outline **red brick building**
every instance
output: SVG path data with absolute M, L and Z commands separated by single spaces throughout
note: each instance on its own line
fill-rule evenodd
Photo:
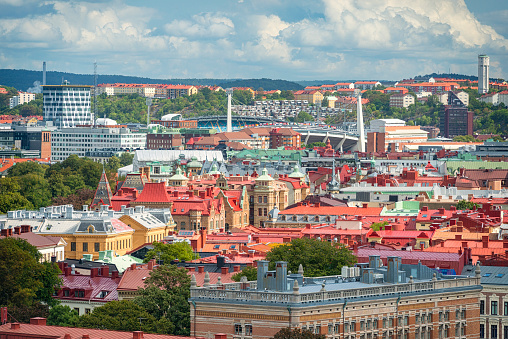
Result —
M 270 131 L 270 148 L 273 149 L 280 147 L 290 147 L 299 148 L 301 145 L 301 134 L 289 128 L 275 128 Z

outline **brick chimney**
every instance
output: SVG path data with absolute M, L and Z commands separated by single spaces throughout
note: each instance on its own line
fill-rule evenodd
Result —
M 119 272 L 117 271 L 112 271 L 111 274 L 111 278 L 118 278 L 119 276 Z
M 422 206 L 421 209 L 422 212 L 424 212 L 428 211 L 428 206 Z
M 20 323 L 16 323 L 18 322 L 14 323 L 11 323 L 11 328 L 12 330 L 16 330 L 20 329 Z
M 241 267 L 239 265 L 235 265 L 234 267 L 233 265 L 233 271 L 235 272 L 239 272 Z
M 101 276 L 105 277 L 109 277 L 109 266 L 107 265 L 103 265 L 101 268 Z
M 460 234 L 456 234 L 455 236 L 455 240 L 462 240 L 462 235 Z
M 95 267 L 93 267 L 92 269 L 91 267 L 90 276 L 92 278 L 94 278 L 98 276 L 99 274 L 99 268 Z
M 444 215 L 445 211 L 445 209 L 443 208 L 439 208 L 438 211 L 440 215 Z
M 141 331 L 134 331 L 133 334 L 133 339 L 143 339 L 143 332 Z
M 30 324 L 33 325 L 37 325 L 46 326 L 46 318 L 40 317 L 35 317 L 30 319 Z
M 194 191 L 189 191 L 188 194 L 190 199 L 193 198 L 194 198 Z
M 83 334 L 82 337 L 82 339 L 90 339 L 89 335 L 87 334 Z
M 229 268 L 227 267 L 221 267 L 221 274 L 222 274 L 224 275 L 229 273 Z
M 204 266 L 198 266 L 198 273 L 204 273 Z

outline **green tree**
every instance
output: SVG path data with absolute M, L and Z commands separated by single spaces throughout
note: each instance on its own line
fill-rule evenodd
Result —
M 106 167 L 106 171 L 107 170 L 114 173 L 118 171 L 118 170 L 121 166 L 121 163 L 119 158 L 115 156 L 112 156 L 108 161 L 105 167 Z
M 0 275 L 2 278 L 2 284 L 0 284 L 0 305 L 19 305 L 32 306 L 38 302 L 42 302 L 50 306 L 55 305 L 57 301 L 52 297 L 54 290 L 60 287 L 61 281 L 59 277 L 60 271 L 55 263 L 40 263 L 41 256 L 36 247 L 31 245 L 23 239 L 9 237 L 0 240 Z
M 146 253 L 145 257 L 144 262 L 148 262 L 152 259 L 162 260 L 165 264 L 169 264 L 172 261 L 176 259 L 188 261 L 197 258 L 197 255 L 193 251 L 191 246 L 186 242 L 176 242 L 172 244 L 167 244 L 160 242 L 153 242 L 153 248 Z
M 312 142 L 314 143 L 307 144 L 306 147 L 308 149 L 313 149 L 315 147 L 324 147 L 327 145 L 323 142 Z
M 299 122 L 301 123 L 314 121 L 314 118 L 309 113 L 302 111 L 301 110 L 295 119 L 295 122 Z
M 284 328 L 278 331 L 272 338 L 273 339 L 325 339 L 326 337 L 325 335 L 321 334 L 316 334 L 309 330 L 303 330 L 297 327 L 292 329 L 288 328 Z
M 460 200 L 456 205 L 456 209 L 459 210 L 473 210 L 475 207 L 479 209 L 480 205 L 471 201 L 464 200 Z
M 64 178 L 62 174 L 58 173 L 57 173 L 52 176 L 48 178 L 48 182 L 50 189 L 52 197 L 63 197 L 67 196 L 71 193 L 71 189 L 67 186 L 64 183 Z
M 247 279 L 247 281 L 253 281 L 257 279 L 257 268 L 255 267 L 245 267 L 242 271 L 235 274 L 230 278 L 234 281 L 239 282 L 244 275 Z
M 90 205 L 95 194 L 95 190 L 87 188 L 83 188 L 76 191 L 76 193 L 70 194 L 67 196 L 59 196 L 53 198 L 52 201 L 53 205 L 65 205 L 69 204 L 73 205 L 74 209 L 78 210 L 82 208 L 83 205 Z
M 477 142 L 478 140 L 473 137 L 475 136 L 469 135 L 462 135 L 460 136 L 455 136 L 453 139 L 454 142 Z
M 9 211 L 26 209 L 29 210 L 34 208 L 31 202 L 23 196 L 18 192 L 14 192 L 12 193 L 8 193 L 0 194 L 0 213 L 5 213 Z
M 83 179 L 83 176 L 79 174 L 74 174 L 66 176 L 63 180 L 63 184 L 69 188 L 71 192 L 74 192 L 78 190 L 86 187 L 85 183 Z
M 356 257 L 350 252 L 348 248 L 341 244 L 334 244 L 316 239 L 300 238 L 274 248 L 267 254 L 266 259 L 270 261 L 270 266 L 274 267 L 276 261 L 287 261 L 288 271 L 297 272 L 300 264 L 302 265 L 305 271 L 305 276 L 313 277 L 317 276 L 340 275 L 342 266 L 351 266 L 356 263 Z
M 8 173 L 8 177 L 17 177 L 22 176 L 26 174 L 34 174 L 42 176 L 44 176 L 47 166 L 43 166 L 36 162 L 30 161 L 26 161 L 28 162 L 24 162 L 18 163 L 11 168 Z
M 95 308 L 91 313 L 81 316 L 77 325 L 79 327 L 104 329 L 120 331 L 140 331 L 151 333 L 160 333 L 158 330 L 157 321 L 154 316 L 149 313 L 142 307 L 130 300 L 124 300 L 120 301 L 112 301 L 107 303 L 103 306 Z
M 48 182 L 44 177 L 34 174 L 26 174 L 17 178 L 20 186 L 20 192 L 27 200 L 31 202 L 33 206 L 37 209 L 41 207 L 45 207 L 51 205 L 51 191 Z
M 158 267 L 150 273 L 150 277 L 145 280 L 145 288 L 138 289 L 139 297 L 135 298 L 134 302 L 142 307 L 159 321 L 163 321 L 166 325 L 166 329 L 173 329 L 167 334 L 182 335 L 190 335 L 190 309 L 188 299 L 190 296 L 190 277 L 184 268 L 179 268 L 175 265 L 163 265 Z
M 79 315 L 77 311 L 72 309 L 66 305 L 65 306 L 61 305 L 56 305 L 49 310 L 49 315 L 47 319 L 47 325 L 56 326 L 72 327 L 76 327 L 79 322 Z
M 387 221 L 382 221 L 384 222 L 376 222 L 371 224 L 370 228 L 374 231 L 381 231 L 379 230 L 384 229 L 384 226 L 388 225 L 388 223 Z
M 129 165 L 133 163 L 134 153 L 124 152 L 123 152 L 120 157 L 120 163 L 122 167 L 125 166 Z

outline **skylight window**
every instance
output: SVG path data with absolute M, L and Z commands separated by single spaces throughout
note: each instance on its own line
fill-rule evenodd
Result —
M 427 216 L 427 214 L 422 215 L 423 218 L 426 218 Z
M 501 273 L 498 274 L 494 277 L 498 278 L 502 278 L 505 274 Z
M 489 273 L 486 273 L 482 276 L 485 277 L 489 277 L 493 274 Z

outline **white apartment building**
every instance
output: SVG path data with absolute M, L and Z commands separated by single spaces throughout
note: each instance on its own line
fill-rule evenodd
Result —
M 105 150 L 112 150 L 116 151 L 145 149 L 146 145 L 146 133 L 134 133 L 128 128 L 121 125 L 113 127 L 107 127 L 95 128 L 91 127 L 65 128 L 60 129 L 52 133 L 51 148 L 52 148 L 51 157 L 51 161 L 63 161 L 72 154 L 76 154 L 80 157 L 84 157 L 87 152 L 91 152 Z
M 454 93 L 466 107 L 467 106 L 469 105 L 469 95 L 468 93 L 464 91 L 459 91 L 461 92 L 454 92 Z M 449 96 L 449 92 L 442 92 L 444 93 L 440 93 L 437 95 L 440 102 L 444 105 L 448 105 Z
M 393 107 L 406 108 L 415 103 L 415 101 L 414 96 L 408 93 L 404 94 L 400 93 L 395 93 L 390 96 L 390 107 Z
M 91 125 L 93 121 L 90 103 L 91 91 L 92 86 L 82 85 L 70 85 L 66 83 L 62 85 L 43 85 L 43 110 L 44 120 L 53 122 L 53 125 L 59 128 L 75 127 L 81 125 Z
M 482 95 L 479 99 L 479 101 L 497 106 L 499 103 L 499 94 L 497 93 L 489 93 Z
M 11 98 L 10 97 L 9 108 L 11 108 L 11 109 L 19 105 L 27 103 L 35 99 L 35 94 L 33 93 L 22 92 L 18 92 L 18 95 Z

